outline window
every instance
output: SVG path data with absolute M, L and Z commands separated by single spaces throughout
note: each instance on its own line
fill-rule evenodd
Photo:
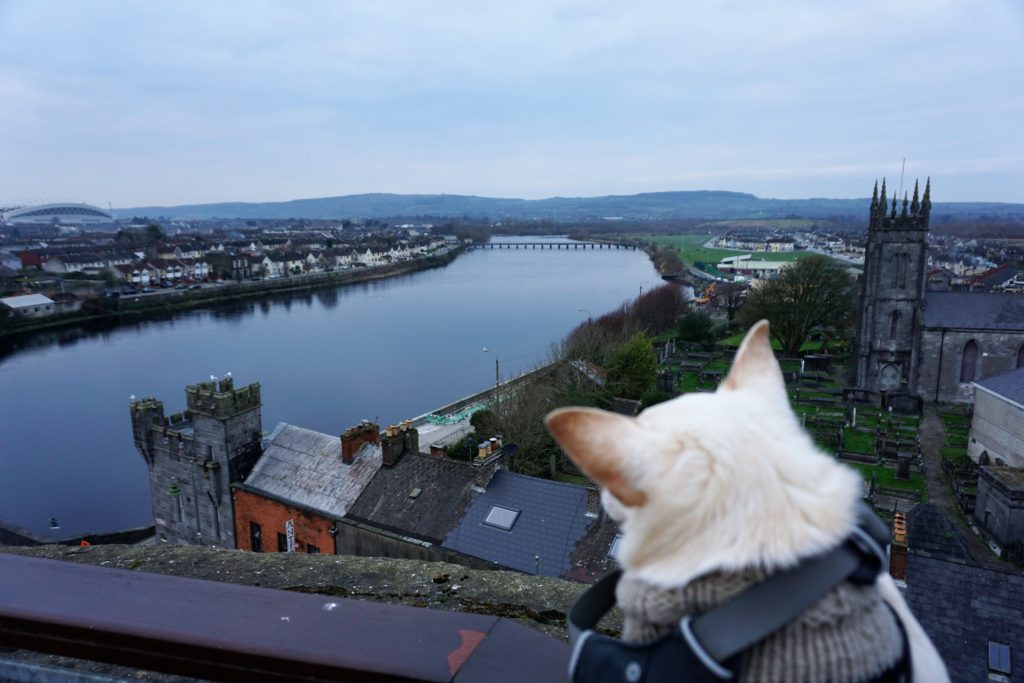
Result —
M 962 354 L 960 378 L 960 383 L 967 383 L 972 382 L 975 378 L 978 353 L 978 345 L 974 340 L 970 340 L 965 346 Z
M 620 543 L 622 538 L 622 534 L 616 534 L 611 543 L 607 556 L 610 559 L 617 562 L 618 555 Z
M 891 315 L 890 328 L 890 340 L 895 340 L 897 336 L 898 327 L 901 314 L 899 310 L 894 310 Z
M 1010 649 L 1008 645 L 991 641 L 988 641 L 988 659 L 989 681 L 1008 681 L 1011 674 L 1011 664 Z
M 483 523 L 493 527 L 508 531 L 512 528 L 519 515 L 520 511 L 493 505 Z
M 286 535 L 282 533 L 278 532 L 277 535 L 277 540 L 278 552 L 288 552 L 288 544 Z
M 262 536 L 261 527 L 258 523 L 250 522 L 250 547 L 253 552 L 262 552 Z
M 1020 368 L 1024 367 L 1024 345 L 1022 345 L 1018 351 L 1016 363 L 1016 368 Z
M 316 546 L 312 544 L 306 543 L 306 554 L 320 554 L 320 549 Z

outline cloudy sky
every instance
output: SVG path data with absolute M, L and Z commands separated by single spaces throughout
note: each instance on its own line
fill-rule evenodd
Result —
M 284 2 L 67 2 L 0 0 L 0 201 L 70 199 L 115 206 L 273 200 L 369 192 L 446 193 L 529 198 L 706 189 L 745 191 L 766 197 L 865 197 L 877 176 L 898 176 L 904 156 L 908 177 L 932 175 L 936 201 L 1024 201 L 1024 5 L 1017 0 L 756 1 L 596 0 Z

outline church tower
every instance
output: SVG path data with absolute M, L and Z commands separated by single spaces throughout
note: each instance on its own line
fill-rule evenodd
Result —
M 924 292 L 928 225 L 931 207 L 929 179 L 921 199 L 916 181 L 911 202 L 905 194 L 901 204 L 895 195 L 889 205 L 885 179 L 880 192 L 876 181 L 871 204 L 864 272 L 860 297 L 855 359 L 857 388 L 873 392 L 915 392 L 919 362 L 918 333 L 922 311 L 921 303 Z

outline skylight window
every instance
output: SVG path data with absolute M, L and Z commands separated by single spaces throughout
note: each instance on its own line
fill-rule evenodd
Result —
M 520 513 L 520 511 L 493 505 L 484 521 L 484 524 L 507 531 L 511 530 Z
M 610 546 L 607 556 L 610 559 L 617 562 L 618 560 L 618 556 L 619 546 L 622 538 L 622 534 L 616 534 Z

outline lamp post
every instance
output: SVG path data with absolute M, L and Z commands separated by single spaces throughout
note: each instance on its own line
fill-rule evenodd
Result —
M 583 312 L 587 313 L 587 322 L 590 323 L 591 321 L 591 314 L 590 310 L 585 308 L 580 308 L 582 309 L 577 309 L 577 312 Z

